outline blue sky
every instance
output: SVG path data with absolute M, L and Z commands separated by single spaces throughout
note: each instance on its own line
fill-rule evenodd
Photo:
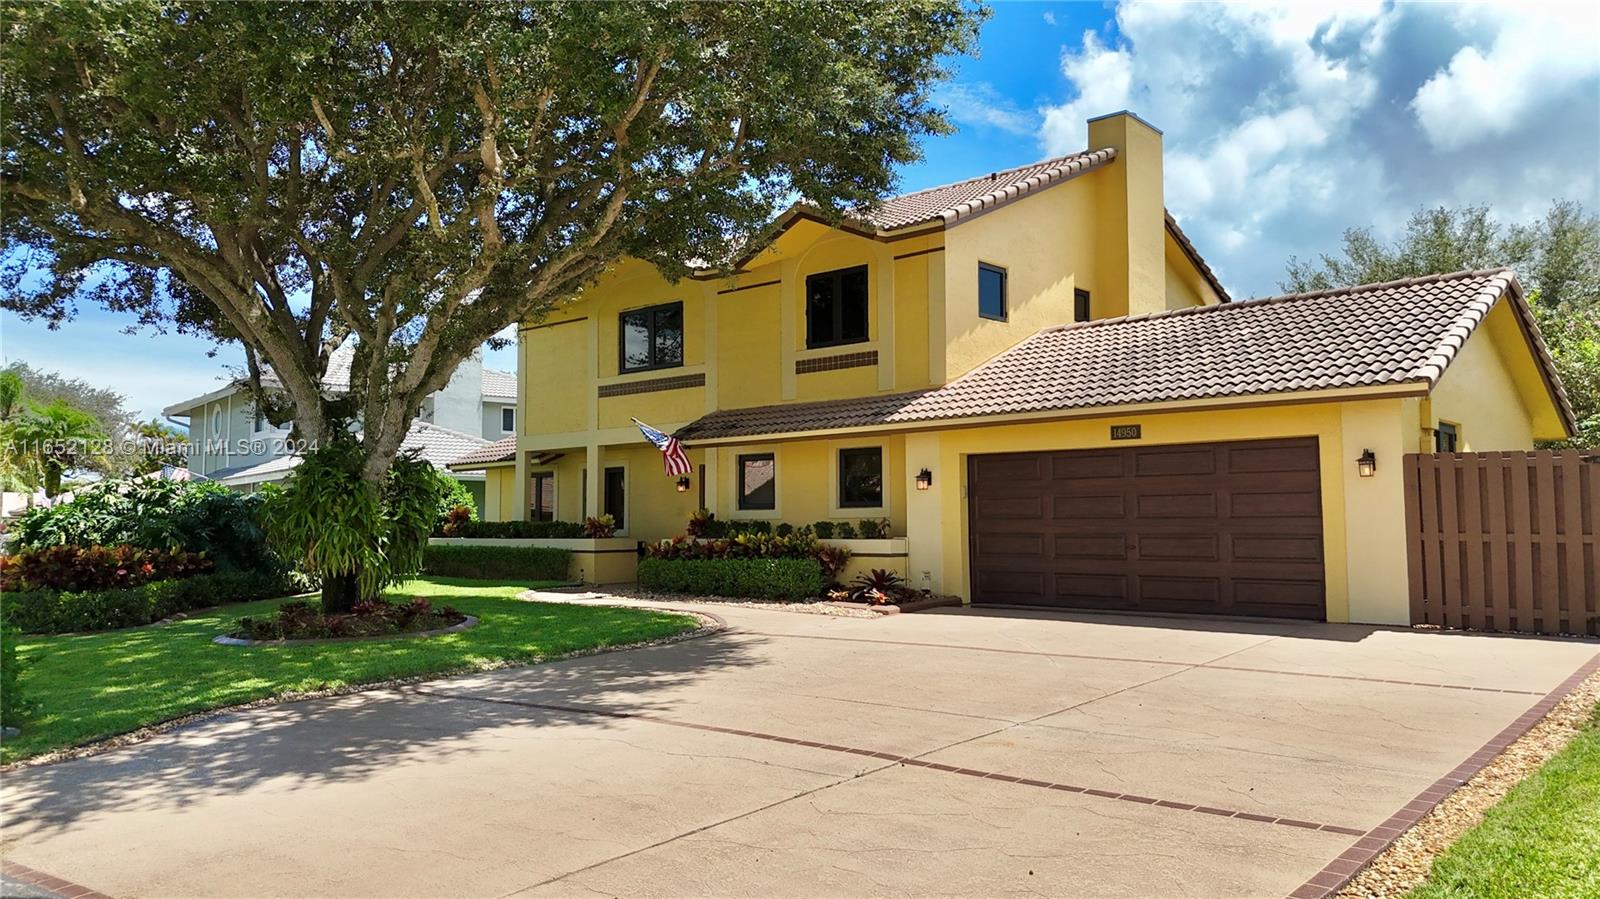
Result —
M 1504 221 L 1530 221 L 1560 197 L 1600 210 L 1600 5 L 1503 3 L 1176 4 L 1132 3 L 1000 3 L 982 33 L 980 56 L 959 61 L 955 77 L 937 91 L 959 131 L 925 143 L 925 160 L 902 173 L 902 188 L 912 190 L 1081 149 L 1089 116 L 1128 107 L 1165 131 L 1166 203 L 1237 298 L 1276 293 L 1287 257 L 1335 249 L 1344 228 L 1363 225 L 1391 235 L 1418 206 L 1489 204 Z M 118 389 L 146 417 L 173 401 L 212 390 L 241 355 L 230 347 L 209 358 L 209 343 L 175 335 L 122 334 L 123 319 L 88 308 L 56 333 L 0 312 L 0 356 Z M 510 350 L 487 356 L 491 366 L 515 368 Z

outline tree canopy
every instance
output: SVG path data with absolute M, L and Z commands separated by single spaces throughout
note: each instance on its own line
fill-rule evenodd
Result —
M 1573 201 L 1555 201 L 1542 219 L 1529 225 L 1502 225 L 1487 206 L 1424 209 L 1412 214 L 1403 233 L 1391 243 L 1379 239 L 1370 228 L 1347 229 L 1339 255 L 1321 254 L 1315 262 L 1290 258 L 1282 287 L 1289 291 L 1312 291 L 1464 270 L 1513 267 L 1532 301 L 1543 339 L 1550 351 L 1579 423 L 1579 435 L 1559 446 L 1600 447 L 1600 218 Z
M 7 0 L 0 72 L 4 260 L 0 303 L 22 315 L 60 324 L 86 302 L 125 312 L 147 325 L 179 327 L 242 344 L 258 400 L 273 421 L 293 420 L 302 437 L 315 441 L 359 418 L 364 442 L 363 479 L 380 482 L 424 397 L 442 387 L 463 358 L 509 324 L 540 317 L 621 257 L 637 257 L 678 275 L 694 260 L 726 264 L 785 206 L 800 197 L 833 214 L 877 199 L 893 185 L 895 167 L 918 157 L 917 138 L 949 127 L 928 93 L 950 56 L 970 49 L 981 13 L 957 0 L 898 0 L 894 2 L 614 3 L 22 3 Z M 330 352 L 349 340 L 358 350 L 349 395 L 328 396 L 320 385 Z M 263 365 L 277 374 L 287 403 L 274 408 L 259 388 Z

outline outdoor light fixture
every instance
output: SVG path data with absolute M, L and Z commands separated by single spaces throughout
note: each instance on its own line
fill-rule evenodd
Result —
M 681 493 L 686 492 L 690 489 L 691 482 L 688 476 L 681 476 L 676 483 L 676 490 Z
M 1356 460 L 1359 474 L 1362 478 L 1371 477 L 1374 475 L 1376 468 L 1376 461 L 1375 454 L 1369 449 L 1364 449 L 1362 455 Z
M 931 471 L 926 468 L 922 468 L 916 476 L 915 483 L 916 489 L 920 491 L 925 491 L 931 488 L 933 477 Z

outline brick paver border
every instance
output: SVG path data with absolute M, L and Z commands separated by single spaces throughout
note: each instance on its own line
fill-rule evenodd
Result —
M 1437 780 L 1377 827 L 1373 829 L 1289 895 L 1289 899 L 1323 899 L 1341 889 L 1362 869 L 1452 792 L 1468 781 L 1513 743 L 1524 735 L 1581 683 L 1600 669 L 1600 654 L 1597 654 L 1510 724 L 1447 774 Z
M 424 689 L 413 689 L 406 692 L 433 697 L 513 706 L 623 720 L 636 720 L 676 727 L 750 738 L 878 759 L 907 766 L 995 781 L 1157 807 L 1170 810 L 1196 813 L 1257 823 L 1284 826 L 1361 837 L 1368 832 L 1362 829 L 1285 817 L 1200 805 L 1124 792 L 1028 778 L 997 772 L 936 763 L 915 757 L 746 730 L 679 720 L 658 715 L 518 700 L 438 692 Z
M 0 864 L 0 873 L 18 881 L 50 892 L 64 899 L 112 899 L 107 895 L 92 889 L 45 873 L 9 860 L 2 860 Z

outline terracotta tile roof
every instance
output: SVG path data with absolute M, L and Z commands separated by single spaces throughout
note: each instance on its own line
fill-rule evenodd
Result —
M 459 466 L 476 466 L 513 460 L 515 454 L 516 436 L 504 438 L 482 446 L 449 461 L 448 466 L 452 468 Z
M 517 396 L 516 374 L 511 372 L 483 367 L 481 380 L 482 384 L 482 395 L 486 397 L 507 398 L 515 400 Z
M 1510 270 L 1468 272 L 1083 323 L 1046 329 L 964 376 L 942 387 L 919 392 L 717 411 L 684 427 L 676 435 L 687 441 L 1155 403 L 1415 383 L 1431 387 L 1494 303 L 1507 296 L 1521 317 L 1557 403 L 1570 426 L 1573 415 Z
M 1065 181 L 1104 165 L 1115 158 L 1116 152 L 1112 147 L 1062 156 L 949 184 L 888 198 L 872 209 L 862 211 L 859 217 L 881 229 L 890 230 L 920 224 L 937 222 L 947 225 L 975 216 L 1033 192 Z

